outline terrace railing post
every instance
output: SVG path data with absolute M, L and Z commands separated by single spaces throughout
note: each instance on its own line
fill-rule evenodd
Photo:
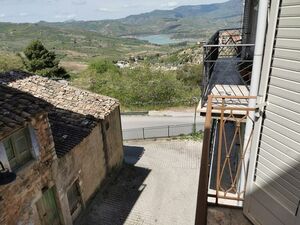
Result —
M 222 105 L 220 119 L 219 134 L 218 141 L 217 158 L 217 168 L 216 185 L 216 203 L 218 206 L 219 199 L 218 201 L 220 187 L 221 183 L 220 185 L 221 180 L 220 175 L 221 171 L 220 170 L 222 151 L 223 145 L 222 141 L 223 137 L 223 130 L 225 129 L 224 120 L 224 112 L 225 102 L 225 98 L 222 98 Z
M 206 225 L 207 223 L 207 197 L 208 193 L 209 165 L 209 156 L 210 144 L 211 124 L 212 96 L 210 96 L 212 95 L 208 96 L 208 101 L 206 117 L 205 121 L 204 134 L 201 162 L 200 169 L 198 185 L 197 205 L 196 212 L 195 225 Z

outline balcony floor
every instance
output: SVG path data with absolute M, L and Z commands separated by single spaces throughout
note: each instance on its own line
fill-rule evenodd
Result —
M 216 207 L 210 206 L 209 208 L 208 206 L 208 211 L 207 224 L 210 225 L 252 225 L 252 224 L 243 214 L 243 213 L 242 209 L 232 208 L 220 207 Z
M 243 81 L 238 71 L 237 66 L 239 60 L 236 58 L 221 58 L 216 61 L 215 65 L 210 81 L 209 80 L 207 95 L 230 96 L 249 96 L 249 87 Z M 225 99 L 225 105 L 232 107 L 248 107 L 248 99 Z M 205 101 L 204 106 L 199 108 L 200 113 L 205 113 L 207 104 Z M 220 105 L 222 104 L 221 100 L 214 100 L 212 105 Z M 238 111 L 240 112 L 235 112 L 235 114 L 244 114 L 244 111 Z

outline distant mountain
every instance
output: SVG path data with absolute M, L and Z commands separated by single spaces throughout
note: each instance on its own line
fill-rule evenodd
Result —
M 137 15 L 132 15 L 122 19 L 114 20 L 90 21 L 71 21 L 60 23 L 48 23 L 42 22 L 44 25 L 70 28 L 74 29 L 74 28 L 97 32 L 103 35 L 116 36 L 130 36 L 150 34 L 171 34 L 177 38 L 202 38 L 220 28 L 237 27 L 241 26 L 241 17 L 243 5 L 242 4 L 243 0 L 232 0 L 222 3 L 209 4 L 203 5 L 183 6 L 170 10 L 155 10 L 151 12 Z

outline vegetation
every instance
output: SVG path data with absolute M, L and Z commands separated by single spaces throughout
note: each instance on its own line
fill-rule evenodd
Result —
M 33 40 L 37 39 L 42 41 L 48 50 L 55 51 L 57 58 L 65 62 L 73 62 L 86 63 L 93 58 L 100 58 L 114 60 L 122 59 L 131 55 L 144 54 L 164 53 L 173 51 L 180 48 L 180 46 L 162 46 L 152 45 L 144 41 L 140 41 L 135 39 L 115 37 L 108 37 L 94 31 L 88 31 L 81 28 L 73 28 L 72 26 L 60 27 L 50 23 L 23 24 L 3 23 L 0 22 L 0 52 L 9 52 L 16 53 L 21 51 Z
M 192 134 L 186 135 L 180 135 L 180 139 L 184 140 L 188 140 L 199 141 L 203 140 L 203 132 L 201 131 L 198 131 L 194 132 Z
M 12 70 L 19 70 L 24 69 L 23 63 L 20 57 L 19 57 L 15 54 L 7 52 L 1 52 L 0 55 L 0 72 L 4 72 Z
M 44 46 L 39 40 L 34 40 L 28 45 L 24 51 L 24 53 L 25 57 L 22 57 L 23 61 L 24 64 L 27 70 L 36 74 L 50 78 L 61 78 L 65 79 L 70 77 L 69 76 L 65 69 L 59 66 L 59 60 L 57 60 L 55 53 L 51 51 L 48 51 Z
M 185 65 L 177 71 L 177 73 L 176 78 L 184 83 L 185 85 L 193 87 L 193 86 L 197 86 L 199 87 L 202 81 L 202 74 L 201 76 L 203 69 L 203 64 L 197 65 L 189 65 L 187 64 Z
M 198 79 L 194 77 L 201 74 L 197 70 L 197 74 L 190 74 L 190 81 L 187 73 L 185 78 L 187 82 L 182 82 L 178 77 L 176 72 L 171 71 L 153 70 L 145 64 L 135 68 L 118 69 L 113 63 L 106 60 L 97 59 L 93 61 L 89 66 L 89 67 L 73 80 L 73 83 L 89 89 L 94 92 L 114 97 L 120 100 L 123 106 L 127 109 L 131 109 L 142 108 L 146 109 L 153 108 L 159 109 L 160 108 L 177 106 L 182 105 L 190 105 L 192 97 L 199 95 Z

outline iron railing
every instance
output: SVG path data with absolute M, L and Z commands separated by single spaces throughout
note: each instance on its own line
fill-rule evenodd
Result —
M 246 44 L 242 43 L 242 29 L 223 29 L 217 31 L 209 40 L 203 47 L 203 61 L 204 65 L 203 67 L 202 92 L 202 107 L 203 107 L 211 90 L 211 82 L 216 82 L 214 78 L 214 70 L 217 62 L 222 60 L 223 66 L 223 70 L 218 73 L 227 73 L 231 73 L 233 69 L 235 73 L 239 74 L 241 80 L 245 85 L 249 85 L 251 81 L 252 68 L 253 62 L 252 58 L 254 46 L 253 44 Z M 219 84 L 226 84 L 226 81 L 223 81 Z
M 216 96 L 208 95 L 207 111 L 204 128 L 204 133 L 199 183 L 197 203 L 196 220 L 196 224 L 206 224 L 207 212 L 207 205 L 210 197 L 214 199 L 213 204 L 232 205 L 232 201 L 239 203 L 244 200 L 245 192 L 245 186 L 247 175 L 247 166 L 245 160 L 245 154 L 249 154 L 252 138 L 252 134 L 254 125 L 254 121 L 250 119 L 250 114 L 256 110 L 256 108 L 242 107 L 233 107 L 227 103 L 229 99 L 235 100 L 250 99 L 257 98 L 253 96 Z M 252 131 L 249 139 L 244 144 L 244 132 L 243 128 L 247 121 L 252 123 Z M 212 111 L 219 111 L 217 120 L 212 118 Z M 242 116 L 236 116 L 235 111 L 246 111 Z M 221 101 L 221 105 L 213 103 Z

